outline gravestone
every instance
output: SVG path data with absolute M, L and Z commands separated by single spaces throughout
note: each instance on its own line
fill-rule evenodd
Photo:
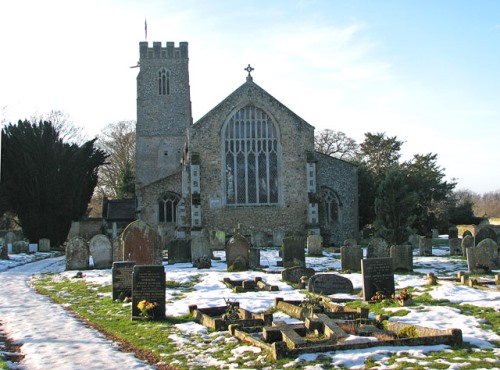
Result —
M 94 263 L 94 267 L 97 269 L 107 269 L 112 267 L 112 247 L 111 242 L 107 236 L 99 234 L 92 237 L 89 243 L 89 254 L 93 257 Z
M 123 253 L 123 249 L 122 245 L 121 240 L 120 238 L 114 238 L 112 244 L 112 251 L 113 261 L 122 261 L 124 260 Z
M 144 300 L 151 303 L 155 303 L 158 305 L 152 309 L 152 320 L 162 320 L 166 319 L 165 312 L 166 305 L 165 302 L 166 294 L 165 271 L 163 266 L 145 265 L 137 265 L 133 267 L 132 284 L 132 318 L 137 319 L 141 317 L 139 308 L 137 307 L 138 303 Z
M 484 239 L 478 244 L 472 248 L 467 248 L 466 252 L 467 256 L 468 268 L 469 272 L 486 273 L 492 270 L 500 269 L 500 257 L 498 248 L 498 244 L 492 239 Z
M 449 255 L 451 256 L 458 255 L 462 255 L 462 250 L 461 243 L 462 241 L 458 238 L 450 238 L 449 241 Z
M 419 250 L 419 255 L 422 256 L 432 256 L 432 239 L 430 238 L 424 237 L 420 239 Z
M 258 248 L 250 248 L 249 251 L 249 267 L 252 268 L 257 268 L 261 266 L 260 261 L 260 249 Z
M 259 231 L 257 232 L 253 232 L 251 235 L 251 244 L 255 247 L 263 247 L 268 246 L 268 237 L 266 233 Z
M 38 252 L 38 244 L 36 243 L 30 243 L 29 246 L 29 253 L 34 253 Z
M 308 292 L 326 295 L 338 294 L 342 293 L 347 294 L 352 294 L 353 290 L 353 286 L 352 282 L 348 279 L 339 275 L 331 273 L 327 273 L 323 274 L 316 274 L 310 277 L 307 285 Z
M 309 278 L 315 274 L 315 270 L 312 268 L 303 267 L 297 266 L 293 266 L 295 267 L 285 268 L 281 273 L 281 279 L 284 281 L 290 282 L 296 284 L 300 282 L 301 277 L 305 276 Z
M 168 255 L 168 264 L 185 263 L 192 262 L 191 247 L 191 241 L 187 239 L 175 239 L 170 241 L 167 245 Z
M 480 242 L 485 239 L 491 239 L 495 242 L 497 240 L 497 236 L 495 231 L 493 228 L 489 227 L 481 227 L 477 233 L 475 237 L 475 239 L 476 247 Z
M 305 267 L 305 250 L 304 252 L 305 244 L 305 239 L 302 237 L 287 237 L 283 239 L 282 254 L 283 263 L 283 267 L 288 268 L 288 267 L 299 266 Z
M 390 247 L 390 254 L 393 260 L 393 265 L 394 271 L 413 271 L 413 248 L 409 245 L 395 245 Z
M 132 261 L 118 261 L 113 263 L 112 268 L 112 280 L 113 300 L 122 300 L 128 297 L 132 297 L 132 279 L 133 269 L 136 263 Z
M 6 233 L 4 238 L 5 240 L 5 244 L 10 244 L 14 243 L 14 242 L 19 240 L 19 238 L 16 233 L 10 231 Z
M 11 253 L 14 254 L 18 254 L 22 253 L 22 241 L 14 241 L 16 242 L 12 243 Z
M 437 229 L 431 229 L 431 232 L 432 238 L 439 238 L 439 230 Z
M 191 256 L 191 260 L 193 264 L 193 268 L 198 266 L 198 261 L 204 258 L 211 258 L 213 253 L 210 244 L 208 236 L 204 233 L 195 236 L 191 239 L 190 244 Z
M 80 237 L 75 237 L 69 241 L 66 247 L 66 270 L 78 270 L 87 269 L 89 266 L 89 251 L 88 246 L 84 239 Z
M 379 258 L 363 259 L 362 262 L 363 297 L 364 301 L 370 301 L 373 296 L 379 291 L 388 297 L 391 297 L 395 292 L 394 274 L 393 265 L 393 259 L 389 257 L 387 258 Z
M 367 247 L 367 258 L 385 258 L 390 256 L 390 252 L 388 243 L 383 239 L 377 237 L 372 239 L 369 243 Z
M 458 228 L 455 226 L 451 226 L 453 227 L 449 227 L 448 232 L 448 238 L 450 239 L 454 238 L 458 238 Z
M 471 248 L 475 247 L 475 241 L 473 236 L 471 235 L 467 235 L 462 239 L 461 246 L 462 250 L 462 254 L 465 258 L 467 254 L 466 253 L 467 248 Z
M 318 255 L 322 255 L 322 248 L 323 238 L 319 235 L 309 235 L 307 238 L 307 251 L 308 255 L 313 256 Z
M 162 249 L 160 243 L 159 236 L 156 230 L 142 220 L 136 220 L 128 225 L 120 236 L 124 260 L 133 261 L 140 265 L 162 265 Z
M 357 245 L 357 240 L 355 239 L 345 239 L 343 245 L 346 246 L 357 246 L 358 244 Z
M 226 246 L 226 255 L 227 271 L 245 271 L 249 269 L 250 265 L 250 244 L 246 238 L 240 233 L 240 224 L 235 231 L 235 233 L 229 240 Z
M 361 269 L 361 261 L 363 258 L 363 252 L 361 246 L 343 246 L 340 248 L 341 258 L 341 270 L 360 271 Z
M 273 246 L 280 246 L 283 244 L 284 232 L 281 230 L 274 230 L 273 233 Z
M 224 250 L 225 246 L 225 242 L 226 236 L 224 231 L 220 230 L 211 230 L 209 233 L 209 237 L 210 245 L 212 250 Z
M 43 238 L 39 240 L 39 251 L 42 252 L 50 252 L 50 239 L 46 238 Z
M 412 246 L 413 247 L 419 247 L 420 243 L 420 240 L 421 236 L 416 234 L 411 234 L 408 239 L 408 241 Z

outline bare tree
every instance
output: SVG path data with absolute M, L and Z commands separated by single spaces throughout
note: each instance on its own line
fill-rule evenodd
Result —
M 79 143 L 83 142 L 87 140 L 84 135 L 82 127 L 76 126 L 70 119 L 69 114 L 63 111 L 59 110 L 51 110 L 50 112 L 43 114 L 34 113 L 30 118 L 30 122 L 35 123 L 42 122 L 46 121 L 51 122 L 53 126 L 59 133 L 60 138 L 66 142 L 73 143 Z
M 318 132 L 315 136 L 315 150 L 318 152 L 341 159 L 347 160 L 356 158 L 359 146 L 354 139 L 347 137 L 345 133 L 340 131 L 335 131 L 330 129 L 326 129 Z

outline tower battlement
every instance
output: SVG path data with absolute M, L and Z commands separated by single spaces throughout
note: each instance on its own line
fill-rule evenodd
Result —
M 147 59 L 175 59 L 188 58 L 188 42 L 180 42 L 178 47 L 176 47 L 174 42 L 166 42 L 166 46 L 162 47 L 162 42 L 152 42 L 153 47 L 149 47 L 149 43 L 146 41 L 139 43 L 140 49 L 140 60 Z

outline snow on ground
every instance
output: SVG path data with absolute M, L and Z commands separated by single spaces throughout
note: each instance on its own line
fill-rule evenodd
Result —
M 147 369 L 151 367 L 128 354 L 118 352 L 116 346 L 97 332 L 86 328 L 60 307 L 52 303 L 45 297 L 35 294 L 29 286 L 29 276 L 41 272 L 56 272 L 63 276 L 74 276 L 76 271 L 64 271 L 64 257 L 53 258 L 13 268 L 17 264 L 32 260 L 33 256 L 26 255 L 25 260 L 20 256 L 8 262 L 0 261 L 1 278 L 4 283 L 0 295 L 1 302 L 0 316 L 4 329 L 12 339 L 23 343 L 22 351 L 26 356 L 22 363 L 23 369 L 50 369 L 55 368 L 78 369 Z M 303 294 L 281 281 L 281 268 L 277 267 L 278 250 L 273 249 L 261 252 L 261 262 L 269 267 L 264 271 L 227 272 L 223 251 L 214 254 L 222 259 L 212 261 L 212 269 L 199 271 L 190 264 L 165 264 L 166 280 L 184 284 L 194 282 L 194 291 L 166 288 L 167 316 L 179 316 L 188 313 L 188 306 L 195 304 L 200 308 L 225 305 L 224 298 L 239 301 L 241 307 L 254 312 L 261 312 L 273 306 L 275 297 L 284 297 L 288 300 L 300 300 L 304 298 Z M 461 314 L 456 308 L 444 306 L 404 307 L 410 311 L 406 316 L 393 318 L 398 321 L 442 329 L 458 328 L 462 330 L 464 340 L 482 348 L 493 348 L 492 341 L 500 341 L 500 336 L 491 331 L 480 329 L 480 320 L 473 316 Z M 368 357 L 374 358 L 384 368 L 385 361 L 391 354 L 399 353 L 402 360 L 408 354 L 422 359 L 421 365 L 425 363 L 425 353 L 449 348 L 445 345 L 412 347 L 377 347 L 369 349 L 328 353 L 335 365 L 354 369 L 361 368 Z M 500 292 L 496 290 L 481 290 L 441 281 L 429 292 L 434 299 L 449 299 L 452 303 L 467 304 L 500 310 Z M 439 276 L 456 276 L 457 271 L 467 271 L 466 261 L 458 258 L 444 257 L 448 248 L 434 248 L 435 256 L 423 257 L 414 256 L 414 272 L 422 274 L 433 272 Z M 233 280 L 252 279 L 259 276 L 269 284 L 278 286 L 281 291 L 234 293 L 223 284 L 222 279 L 227 277 Z M 181 335 L 172 335 L 170 339 L 176 341 L 180 349 L 190 333 L 202 334 L 208 343 L 232 340 L 217 333 L 210 333 L 201 325 L 194 323 L 177 325 Z M 307 266 L 321 272 L 333 269 L 340 270 L 340 255 L 324 251 L 325 257 L 306 257 Z M 395 274 L 396 290 L 411 286 L 417 289 L 426 285 L 425 275 L 411 274 Z M 88 270 L 84 279 L 98 284 L 111 285 L 111 270 Z M 232 368 L 230 364 L 214 362 L 206 354 L 193 357 L 192 364 Z M 342 274 L 352 281 L 354 288 L 362 288 L 362 277 L 360 273 Z M 247 351 L 261 351 L 255 347 L 240 345 L 234 351 L 233 356 L 240 357 Z M 305 354 L 289 362 L 288 366 L 315 358 L 320 354 Z M 286 316 L 276 313 L 275 318 L 290 320 Z M 322 368 L 318 365 L 307 368 Z

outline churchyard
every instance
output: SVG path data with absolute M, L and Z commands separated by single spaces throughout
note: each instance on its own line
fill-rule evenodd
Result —
M 178 250 L 187 244 L 169 247 L 168 257 L 159 263 L 153 264 L 158 255 L 144 242 L 141 247 L 149 259 L 139 264 L 122 260 L 114 262 L 110 255 L 127 255 L 127 242 L 109 243 L 102 240 L 97 244 L 114 253 L 105 253 L 94 245 L 92 258 L 93 266 L 89 266 L 90 246 L 77 240 L 68 244 L 66 258 L 67 272 L 34 276 L 34 284 L 40 292 L 50 295 L 56 303 L 63 304 L 93 326 L 159 368 L 195 369 L 200 368 L 303 368 L 307 366 L 322 368 L 406 367 L 410 364 L 424 368 L 488 368 L 499 366 L 500 317 L 499 267 L 490 263 L 498 258 L 498 248 L 487 241 L 465 255 L 457 252 L 456 242 L 448 239 L 420 240 L 413 246 L 389 246 L 383 240 L 375 239 L 360 247 L 354 240 L 339 248 L 317 248 L 317 241 L 297 238 L 284 239 L 282 248 L 254 248 L 242 235 L 230 240 L 223 250 L 207 248 L 209 236 L 202 236 L 193 243 L 189 252 Z M 150 233 L 142 224 L 140 228 L 152 240 Z M 129 231 L 137 244 L 137 235 Z

